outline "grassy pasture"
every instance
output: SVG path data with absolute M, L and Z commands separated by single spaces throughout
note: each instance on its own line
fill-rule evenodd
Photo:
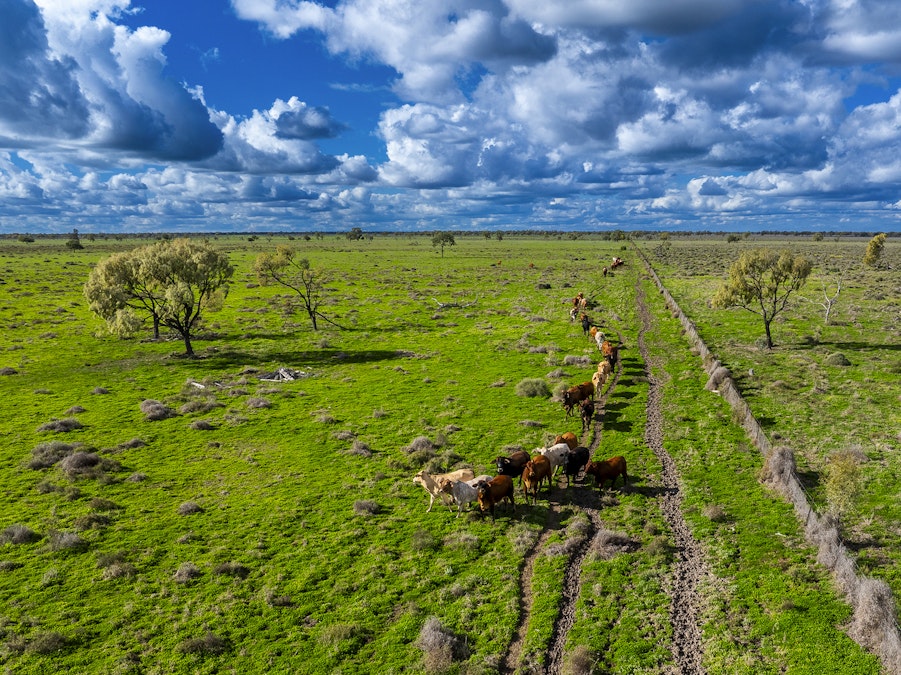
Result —
M 577 614 L 566 651 L 586 655 L 598 672 L 661 673 L 672 668 L 666 585 L 673 554 L 653 489 L 660 465 L 643 443 L 648 380 L 637 347 L 636 287 L 641 286 L 656 318 L 647 340 L 663 364 L 666 445 L 682 471 L 687 516 L 707 552 L 713 575 L 703 589 L 705 657 L 709 672 L 878 672 L 878 664 L 840 632 L 848 613 L 805 545 L 789 507 L 756 483 L 760 459 L 747 445 L 722 401 L 703 389 L 705 377 L 636 261 L 605 281 L 597 272 L 614 254 L 631 258 L 620 242 L 508 237 L 501 241 L 462 237 L 440 257 L 424 237 L 382 237 L 353 243 L 336 237 L 307 240 L 216 238 L 237 268 L 225 309 L 208 317 L 195 360 L 183 359 L 181 342 L 122 341 L 102 334 L 80 293 L 92 263 L 135 242 L 99 239 L 71 252 L 59 241 L 0 243 L 0 367 L 17 371 L 0 379 L 4 432 L 0 445 L 0 534 L 0 663 L 10 672 L 37 673 L 68 669 L 83 673 L 313 672 L 317 673 L 496 672 L 518 621 L 520 569 L 548 516 L 547 500 L 491 521 L 469 513 L 456 517 L 439 504 L 426 514 L 427 496 L 410 478 L 422 465 L 437 471 L 470 464 L 477 473 L 492 473 L 492 458 L 516 445 L 530 451 L 556 433 L 580 428 L 551 400 L 516 396 L 515 385 L 525 377 L 545 378 L 552 387 L 588 380 L 599 354 L 566 315 L 565 300 L 581 289 L 603 304 L 593 315 L 623 337 L 623 374 L 607 402 L 600 456 L 627 455 L 633 488 L 601 497 L 604 525 L 620 543 L 587 556 Z M 282 288 L 258 286 L 250 268 L 256 254 L 292 242 L 316 265 L 333 271 L 325 313 L 344 327 L 312 332 L 304 316 L 286 313 Z M 579 510 L 564 503 L 560 524 L 534 565 L 535 600 L 523 650 L 525 664 L 541 664 L 556 615 L 568 540 L 578 535 Z M 95 453 L 100 463 L 83 468 L 71 462 L 32 468 L 55 441 Z M 714 275 L 687 278 L 671 260 L 661 273 L 675 295 L 699 281 L 698 299 Z M 292 382 L 263 382 L 258 377 L 284 365 L 309 375 Z M 157 400 L 178 414 L 151 422 L 140 409 L 145 399 Z M 859 391 L 877 420 L 886 416 L 884 394 Z M 420 643 L 428 618 L 437 616 L 447 636 Z M 774 391 L 763 386 L 752 406 L 769 413 Z M 565 356 L 591 356 L 589 368 L 565 364 Z M 790 425 L 772 423 L 793 444 Z M 784 342 L 789 324 L 778 324 L 775 337 Z
M 757 342 L 764 332 L 759 317 L 743 310 L 714 310 L 707 302 L 743 248 L 762 245 L 752 239 L 739 242 L 674 240 L 668 245 L 642 243 L 662 280 L 687 315 L 695 321 L 704 340 L 730 370 L 757 417 L 776 444 L 786 444 L 794 450 L 809 499 L 821 510 L 827 509 L 828 459 L 832 453 L 849 449 L 861 459 L 862 489 L 844 520 L 844 534 L 863 574 L 885 579 L 901 599 L 901 507 L 897 498 L 901 475 L 901 401 L 898 387 L 901 365 L 901 243 L 889 238 L 884 257 L 890 269 L 872 269 L 861 265 L 867 239 L 813 242 L 806 238 L 763 243 L 774 248 L 788 247 L 814 260 L 815 270 L 790 310 L 774 323 L 775 350 L 768 351 Z M 839 271 L 843 269 L 843 287 L 827 326 L 824 320 L 824 284 L 830 297 L 834 295 Z

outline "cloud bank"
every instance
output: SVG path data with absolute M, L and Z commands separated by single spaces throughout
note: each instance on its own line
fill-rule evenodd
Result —
M 372 89 L 390 90 L 368 132 L 380 142 L 384 155 L 366 156 L 343 142 L 353 124 L 333 116 L 327 101 L 308 100 L 302 90 L 271 101 L 244 117 L 206 104 L 202 82 L 177 81 L 167 68 L 166 50 L 177 27 L 128 26 L 124 19 L 140 9 L 126 0 L 0 0 L 0 227 L 4 231 L 69 229 L 91 223 L 104 230 L 215 229 L 445 229 L 594 229 L 605 228 L 897 230 L 901 179 L 901 28 L 901 7 L 892 0 L 632 0 L 575 0 L 559 3 L 513 0 L 465 1 L 345 0 L 336 4 L 291 0 L 231 0 L 231 11 L 277 43 L 314 42 L 334 62 L 379 64 L 395 75 Z

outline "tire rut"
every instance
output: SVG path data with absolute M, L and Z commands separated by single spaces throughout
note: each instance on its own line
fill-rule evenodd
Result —
M 650 357 L 644 336 L 651 327 L 651 314 L 639 279 L 636 283 L 636 296 L 641 324 L 638 336 L 639 351 L 645 364 L 645 373 L 649 383 L 645 443 L 654 452 L 662 467 L 660 508 L 674 539 L 676 559 L 671 577 L 665 587 L 671 600 L 670 618 L 673 632 L 671 651 L 679 672 L 688 675 L 700 675 L 706 672 L 702 666 L 703 646 L 698 621 L 700 599 L 698 585 L 707 572 L 701 547 L 690 531 L 681 511 L 682 500 L 678 470 L 672 458 L 663 446 L 663 426 L 661 381 L 653 374 L 659 360 Z

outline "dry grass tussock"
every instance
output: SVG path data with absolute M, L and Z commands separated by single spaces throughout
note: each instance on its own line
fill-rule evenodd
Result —
M 372 500 L 356 500 L 353 505 L 353 510 L 355 515 L 370 516 L 378 514 L 381 510 L 380 504 Z
M 177 416 L 176 411 L 160 402 L 152 399 L 146 399 L 140 403 L 140 409 L 148 421 L 157 421 Z
M 51 467 L 80 448 L 84 445 L 80 443 L 66 443 L 59 441 L 48 441 L 50 442 L 41 443 L 32 450 L 32 457 L 28 464 L 28 467 L 35 470 Z
M 192 501 L 188 501 L 181 504 L 178 508 L 178 515 L 190 515 L 199 513 L 203 512 L 203 508 L 195 502 Z
M 594 661 L 588 648 L 584 646 L 579 646 L 574 649 L 566 656 L 563 668 L 563 675 L 591 675 L 594 671 Z
M 202 637 L 187 639 L 180 643 L 178 647 L 179 652 L 187 654 L 210 655 L 218 655 L 224 653 L 228 648 L 228 642 L 223 638 L 209 631 Z
M 586 368 L 591 367 L 593 363 L 590 357 L 585 355 L 566 355 L 563 360 L 563 364 L 567 366 L 585 367 Z
M 540 398 L 548 398 L 552 395 L 550 388 L 545 380 L 541 378 L 525 378 L 515 385 L 515 394 L 521 397 Z
M 173 575 L 173 579 L 178 583 L 188 583 L 202 575 L 201 571 L 197 566 L 190 562 L 185 562 L 181 564 Z
M 54 419 L 40 426 L 37 430 L 39 432 L 55 432 L 64 433 L 83 428 L 83 426 L 76 418 L 66 418 L 62 419 Z
M 425 670 L 429 673 L 440 673 L 449 670 L 454 662 L 468 658 L 469 650 L 465 639 L 458 636 L 443 626 L 437 617 L 430 617 L 423 626 L 416 641 L 416 646 L 422 650 Z
M 41 535 L 35 532 L 28 527 L 22 524 L 14 524 L 5 528 L 0 534 L 0 543 L 8 543 L 17 545 L 33 543 L 41 539 Z

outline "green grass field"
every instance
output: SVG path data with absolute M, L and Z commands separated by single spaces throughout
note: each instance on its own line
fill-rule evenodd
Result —
M 638 349 L 637 289 L 642 287 L 655 319 L 645 339 L 662 366 L 665 445 L 680 469 L 687 518 L 713 572 L 703 587 L 704 663 L 710 673 L 879 673 L 879 662 L 843 634 L 850 612 L 815 559 L 788 504 L 757 482 L 761 460 L 733 420 L 725 402 L 703 388 L 707 378 L 628 243 L 563 237 L 460 237 L 441 257 L 423 236 L 383 236 L 352 242 L 342 237 L 256 238 L 235 235 L 208 238 L 228 253 L 237 270 L 223 310 L 207 316 L 194 359 L 182 358 L 182 342 L 114 339 L 90 313 L 81 292 L 93 262 L 141 242 L 100 238 L 70 252 L 62 240 L 0 241 L 0 369 L 0 400 L 4 431 L 0 445 L 0 663 L 8 672 L 149 673 L 495 673 L 519 622 L 519 583 L 524 557 L 548 519 L 547 499 L 500 514 L 494 522 L 471 512 L 455 517 L 411 481 L 415 472 L 471 466 L 476 473 L 493 473 L 493 458 L 517 446 L 530 451 L 563 431 L 580 429 L 552 399 L 516 396 L 515 385 L 525 378 L 544 378 L 552 388 L 589 380 L 600 353 L 568 317 L 566 301 L 580 290 L 600 302 L 591 316 L 623 340 L 623 374 L 608 400 L 599 456 L 627 455 L 633 486 L 599 498 L 604 526 L 631 545 L 588 554 L 567 652 L 585 656 L 593 672 L 665 673 L 673 670 L 667 589 L 673 556 L 653 485 L 661 468 L 643 441 L 648 379 Z M 762 331 L 752 316 L 707 308 L 706 301 L 735 251 L 722 240 L 689 240 L 655 252 L 659 242 L 638 242 L 713 350 L 730 366 L 768 432 L 794 448 L 817 506 L 825 504 L 820 473 L 830 450 L 861 445 L 866 482 L 846 529 L 864 572 L 887 580 L 899 598 L 898 553 L 898 273 L 855 270 L 829 327 L 810 302 L 775 327 L 773 354 L 754 346 Z M 330 274 L 324 313 L 337 323 L 313 332 L 304 315 L 289 312 L 284 288 L 259 285 L 251 270 L 255 256 L 287 242 Z M 559 603 L 565 543 L 581 517 L 576 507 L 563 504 L 563 519 L 534 566 L 535 597 L 520 672 L 542 663 Z M 823 259 L 844 255 L 850 262 L 865 243 L 797 241 L 796 245 Z M 169 407 L 174 416 L 150 422 L 140 406 L 148 398 Z M 292 382 L 263 382 L 259 376 L 284 366 L 304 373 Z M 78 451 L 96 453 L 99 462 L 86 468 L 52 457 Z M 628 265 L 606 280 L 599 271 L 616 254 Z M 853 365 L 829 367 L 826 358 L 841 350 Z M 432 616 L 447 632 L 423 641 Z M 590 356 L 591 367 L 567 364 L 567 357 Z M 568 672 L 591 672 L 570 659 Z

